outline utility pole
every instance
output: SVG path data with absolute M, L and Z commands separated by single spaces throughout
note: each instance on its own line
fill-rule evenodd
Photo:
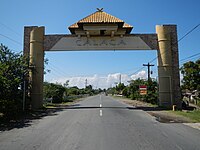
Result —
M 155 65 L 149 63 L 147 64 L 143 64 L 143 66 L 147 66 L 148 68 L 148 82 L 150 82 L 150 78 L 151 80 L 150 75 L 151 74 L 150 67 Z
M 85 81 L 85 89 L 87 86 L 87 78 Z
M 121 83 L 121 75 L 120 73 L 119 80 L 120 85 Z

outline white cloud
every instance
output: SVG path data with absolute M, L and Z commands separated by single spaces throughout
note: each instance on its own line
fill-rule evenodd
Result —
M 106 76 L 101 76 L 97 75 L 97 74 L 92 76 L 78 77 L 68 77 L 53 79 L 49 81 L 48 82 L 64 84 L 68 79 L 69 81 L 69 87 L 76 86 L 80 88 L 84 88 L 85 86 L 86 80 L 87 78 L 87 85 L 92 85 L 94 89 L 95 88 L 107 88 L 115 86 L 116 84 L 120 82 L 120 74 L 121 76 L 121 82 L 126 85 L 129 83 L 126 81 L 131 81 L 129 80 L 140 78 L 145 79 L 147 75 L 145 71 L 142 71 L 136 74 L 137 75 L 132 75 L 131 77 L 126 74 L 114 73 L 116 74 L 109 74 Z
M 146 79 L 147 78 L 147 74 L 146 71 L 142 71 L 138 72 L 138 73 L 131 76 L 131 79 L 135 80 L 136 79 L 140 78 L 141 79 Z

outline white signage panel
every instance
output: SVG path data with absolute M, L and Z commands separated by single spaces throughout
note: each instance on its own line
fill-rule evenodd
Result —
M 106 36 L 98 37 L 72 37 L 68 36 L 70 37 L 64 37 L 59 40 L 50 50 L 51 51 L 57 51 L 61 50 L 65 51 L 84 50 L 151 50 L 151 49 L 140 37 L 134 36 L 115 37 Z

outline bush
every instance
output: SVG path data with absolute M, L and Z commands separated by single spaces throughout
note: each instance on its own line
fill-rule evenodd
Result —
M 58 95 L 60 94 L 56 95 L 52 97 L 52 103 L 62 103 L 63 101 L 63 99 L 62 95 Z
M 18 117 L 22 111 L 22 103 L 18 100 L 14 99 L 16 100 L 2 100 L 1 98 L 0 103 L 0 109 L 1 113 L 3 113 L 4 118 L 9 119 L 14 119 Z
M 63 102 L 63 100 L 64 92 L 66 91 L 65 87 L 62 87 L 64 86 L 58 84 L 50 83 L 45 82 L 44 85 L 44 97 L 45 99 L 52 98 L 52 102 L 55 103 L 59 103 Z
M 24 76 L 25 78 L 28 74 L 28 61 L 23 55 L 16 53 L 14 53 L 5 46 L 4 47 L 1 43 L 0 48 L 0 112 L 6 117 L 11 118 L 18 115 L 22 110 L 22 106 L 23 88 Z
M 149 91 L 147 95 L 145 96 L 145 100 L 147 103 L 156 104 L 158 103 L 158 95 L 156 93 Z

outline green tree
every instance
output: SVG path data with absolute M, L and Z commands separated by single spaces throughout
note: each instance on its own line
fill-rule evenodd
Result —
M 13 52 L 5 46 L 1 44 L 0 47 L 0 112 L 3 112 L 4 114 L 9 116 L 18 114 L 18 112 L 23 109 L 22 108 L 23 90 L 23 87 L 24 77 L 28 75 L 28 61 L 24 56 L 19 53 L 15 53 Z
M 158 103 L 158 97 L 157 86 L 157 82 L 155 81 L 149 80 L 151 81 L 147 82 L 147 95 L 145 95 L 145 101 L 149 103 L 156 104 Z
M 128 98 L 129 96 L 130 95 L 128 86 L 124 88 L 123 87 L 122 94 L 122 95 Z
M 113 88 L 108 88 L 106 91 L 107 94 L 111 94 L 114 95 L 116 90 L 115 87 L 111 87 Z
M 139 95 L 139 86 L 141 85 L 145 85 L 148 83 L 146 82 L 142 79 L 138 78 L 139 79 L 133 80 L 130 81 L 129 90 L 130 96 L 128 96 L 132 99 L 138 99 L 142 96 Z
M 183 84 L 182 87 L 183 89 L 187 89 L 191 91 L 197 90 L 200 91 L 200 59 L 199 59 L 195 62 L 191 61 L 184 63 L 180 70 L 183 75 L 182 84 Z
M 125 87 L 124 83 L 118 83 L 120 84 L 116 85 L 116 88 L 117 94 L 122 94 L 122 90 L 123 91 Z
M 94 91 L 92 85 L 88 85 L 87 87 L 86 85 L 85 92 L 86 94 L 93 95 L 94 93 Z
M 65 80 L 67 81 L 62 85 L 67 88 L 69 84 L 69 80 Z
M 78 87 L 76 86 L 72 87 L 71 86 L 68 90 L 68 91 L 67 95 L 70 96 L 79 95 L 80 93 L 80 91 Z
M 44 90 L 44 98 L 52 98 L 52 102 L 55 103 L 61 103 L 63 100 L 64 92 L 66 91 L 65 87 L 62 87 L 64 86 L 58 84 L 50 83 L 45 82 L 43 88 L 44 88 L 43 92 Z
M 137 100 L 141 100 L 145 101 L 149 103 L 156 104 L 157 102 L 158 95 L 157 92 L 157 82 L 155 81 L 150 80 L 150 82 L 146 81 L 142 79 L 137 79 L 135 80 L 131 80 L 129 85 L 124 88 L 123 88 L 122 92 L 123 96 L 129 97 L 130 98 L 134 100 L 136 99 Z M 145 95 L 140 95 L 139 88 L 140 85 L 146 85 L 147 87 L 147 94 Z

